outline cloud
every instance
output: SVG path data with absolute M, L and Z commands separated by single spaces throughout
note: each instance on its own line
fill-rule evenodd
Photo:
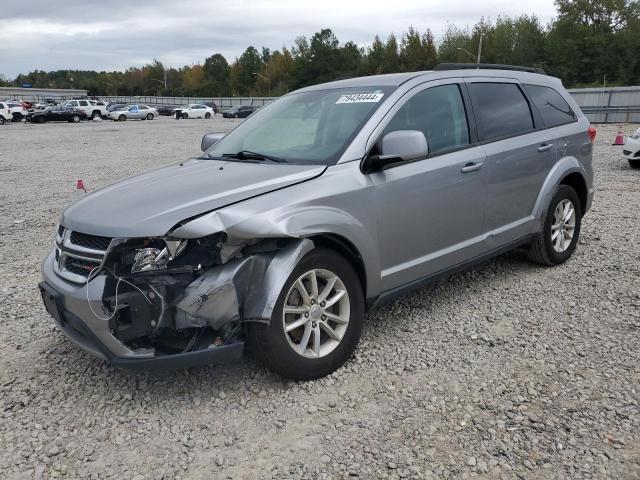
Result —
M 369 44 L 375 35 L 402 34 L 411 25 L 422 31 L 430 27 L 438 39 L 450 22 L 462 27 L 472 25 L 482 17 L 494 19 L 501 15 L 535 14 L 545 23 L 555 14 L 553 0 L 523 0 L 516 2 L 501 0 L 479 3 L 466 0 L 400 0 L 393 3 L 377 0 L 326 0 L 311 3 L 291 0 L 267 0 L 258 2 L 245 0 L 224 1 L 126 0 L 32 0 L 27 3 L 16 0 L 4 0 L 2 8 L 3 26 L 0 30 L 0 72 L 9 78 L 36 69 L 50 70 L 67 69 L 123 70 L 130 66 L 139 66 L 156 58 L 173 67 L 201 62 L 209 55 L 220 51 L 230 62 L 249 45 L 274 49 L 292 45 L 296 36 L 310 36 L 322 28 L 331 28 L 342 42 L 351 40 L 361 45 Z

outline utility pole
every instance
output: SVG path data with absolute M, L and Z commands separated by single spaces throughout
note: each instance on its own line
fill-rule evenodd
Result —
M 478 48 L 477 59 L 477 64 L 480 64 L 482 47 L 483 38 L 483 34 L 481 31 L 480 35 Z

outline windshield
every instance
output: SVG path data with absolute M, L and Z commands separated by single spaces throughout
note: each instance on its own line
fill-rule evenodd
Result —
M 204 157 L 217 158 L 232 155 L 245 151 L 255 152 L 265 156 L 275 157 L 291 163 L 332 165 L 336 163 L 355 135 L 393 89 L 392 87 L 363 87 L 343 88 L 297 93 L 285 96 L 258 110 L 251 116 L 207 151 Z

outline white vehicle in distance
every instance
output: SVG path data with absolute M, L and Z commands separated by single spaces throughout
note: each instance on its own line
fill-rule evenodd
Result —
M 11 121 L 21 121 L 25 118 L 28 113 L 28 111 L 20 100 L 7 101 L 6 104 L 10 112 L 11 116 Z
M 635 133 L 628 137 L 626 139 L 623 149 L 623 153 L 624 157 L 628 160 L 630 167 L 636 169 L 640 169 L 640 128 L 638 128 Z
M 124 121 L 129 119 L 152 120 L 159 115 L 158 111 L 155 108 L 140 104 L 131 104 L 121 108 L 122 109 L 116 109 L 108 113 L 109 118 L 116 121 Z
M 12 120 L 12 115 L 9 108 L 7 104 L 3 102 L 0 102 L 0 125 L 3 125 L 4 123 Z
M 191 104 L 173 110 L 176 119 L 185 118 L 204 118 L 209 119 L 216 115 L 214 109 L 203 104 Z
M 95 101 L 86 99 L 77 99 L 73 100 L 69 100 L 62 105 L 82 110 L 86 113 L 87 117 L 93 120 L 97 117 L 107 117 L 107 109 L 104 103 L 99 101 Z

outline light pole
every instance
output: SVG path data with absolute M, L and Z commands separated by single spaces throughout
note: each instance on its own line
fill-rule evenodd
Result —
M 465 53 L 471 57 L 477 64 L 477 57 L 467 50 L 463 48 L 458 48 L 455 50 L 461 51 Z
M 463 48 L 458 47 L 456 50 L 461 51 L 467 54 L 468 55 L 478 64 L 480 63 L 481 54 L 482 50 L 482 45 L 484 33 L 480 33 L 479 43 L 477 56 L 473 54 L 467 50 Z
M 271 86 L 270 82 L 270 78 L 259 73 L 255 72 L 253 72 L 252 75 L 259 77 L 263 79 L 267 80 L 268 84 L 268 91 L 270 97 Z

